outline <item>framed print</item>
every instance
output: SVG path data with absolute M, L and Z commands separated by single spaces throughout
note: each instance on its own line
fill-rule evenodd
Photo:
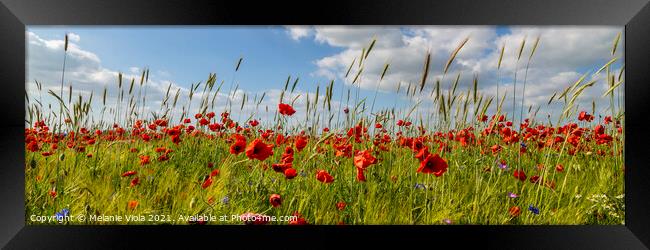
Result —
M 312 242 L 348 237 L 357 243 L 371 242 L 433 240 L 446 244 L 495 248 L 600 248 L 645 249 L 650 244 L 647 212 L 646 115 L 648 56 L 648 28 L 650 9 L 646 1 L 607 2 L 603 1 L 487 2 L 365 1 L 323 4 L 317 11 L 307 5 L 264 3 L 254 7 L 232 2 L 64 1 L 2 1 L 0 12 L 2 19 L 2 64 L 4 117 L 2 187 L 4 224 L 1 241 L 8 249 L 59 248 L 124 248 L 137 241 L 196 239 L 212 246 L 226 241 L 276 245 L 275 241 Z

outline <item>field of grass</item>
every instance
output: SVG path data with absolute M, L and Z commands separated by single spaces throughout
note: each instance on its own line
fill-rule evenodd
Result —
M 592 74 L 603 75 L 605 80 L 592 80 L 586 75 L 550 97 L 548 103 L 563 103 L 564 109 L 557 121 L 537 120 L 538 107 L 502 110 L 503 101 L 523 102 L 525 97 L 488 96 L 479 91 L 478 78 L 468 90 L 457 90 L 457 76 L 447 76 L 434 81 L 428 79 L 430 55 L 425 56 L 421 83 L 402 87 L 400 95 L 414 99 L 420 95 L 436 97 L 433 101 L 419 102 L 404 110 L 394 108 L 375 110 L 375 100 L 357 100 L 358 85 L 347 85 L 347 98 L 333 94 L 334 81 L 327 85 L 320 100 L 319 93 L 307 98 L 305 114 L 294 113 L 294 100 L 289 99 L 298 81 L 287 80 L 281 100 L 273 117 L 265 122 L 252 118 L 235 122 L 231 117 L 240 104 L 229 103 L 228 110 L 214 110 L 214 97 L 222 88 L 213 73 L 204 84 L 193 85 L 189 98 L 201 98 L 200 107 L 177 103 L 178 95 L 168 91 L 159 112 L 146 116 L 139 112 L 145 101 L 148 70 L 143 71 L 141 79 L 125 80 L 119 77 L 118 105 L 107 105 L 104 90 L 101 110 L 94 110 L 93 98 L 68 96 L 50 90 L 47 94 L 57 99 L 59 107 L 45 109 L 38 96 L 27 96 L 25 179 L 26 222 L 33 224 L 244 224 L 231 215 L 295 216 L 288 221 L 275 221 L 271 224 L 624 224 L 624 111 L 615 101 L 621 90 L 623 70 L 614 73 L 610 68 L 616 57 Z M 602 96 L 612 101 L 607 114 L 594 114 L 596 107 L 585 108 L 575 105 L 583 90 L 597 84 L 607 84 L 611 87 Z M 360 59 L 351 63 L 347 76 L 357 84 L 367 57 L 375 44 L 374 40 L 369 43 Z M 538 39 L 520 46 L 534 46 L 529 55 L 518 54 L 522 66 L 519 82 L 525 93 L 526 79 L 521 78 L 533 58 Z M 59 215 L 84 216 L 87 220 L 34 220 Z M 444 69 L 445 75 L 465 41 L 451 55 Z M 122 221 L 98 221 L 101 216 L 123 216 Z M 352 103 L 349 107 L 331 105 L 338 99 Z M 243 100 L 241 105 L 261 102 L 263 97 Z M 98 112 L 104 119 L 93 124 L 90 117 Z M 171 115 L 178 105 L 183 105 L 181 117 Z M 614 41 L 612 56 L 618 45 L 618 36 Z M 384 72 L 391 69 L 387 63 Z

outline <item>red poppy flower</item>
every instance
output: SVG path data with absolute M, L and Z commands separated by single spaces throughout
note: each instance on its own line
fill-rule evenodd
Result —
M 152 123 L 147 126 L 150 130 L 155 130 L 157 129 L 157 125 L 154 123 Z
M 288 224 L 291 225 L 306 225 L 308 224 L 304 218 L 299 214 L 298 213 L 294 213 L 294 216 L 296 217 L 292 217 Z
M 27 149 L 32 152 L 36 152 L 40 150 L 40 147 L 39 147 L 37 142 L 35 141 L 31 141 L 29 144 L 28 142 Z
M 556 171 L 559 172 L 563 172 L 564 170 L 564 169 L 563 165 L 559 164 L 556 166 Z
M 192 125 L 189 125 L 186 129 L 186 133 L 188 133 L 188 134 L 193 132 L 195 129 L 196 128 Z
M 211 131 L 215 132 L 219 130 L 220 128 L 221 130 L 221 125 L 217 123 L 212 123 L 214 124 L 209 124 L 208 127 Z
M 277 207 L 281 205 L 282 201 L 281 196 L 278 194 L 272 194 L 270 197 L 269 201 L 270 203 L 273 207 Z
M 297 176 L 297 173 L 295 169 L 291 168 L 287 168 L 284 172 L 286 179 L 292 179 Z
M 285 158 L 285 156 L 292 156 L 294 153 L 293 148 L 291 146 L 287 146 L 286 148 L 285 146 L 285 150 L 283 154 L 283 158 Z
M 215 113 L 214 112 L 210 112 L 205 115 L 210 119 L 212 119 L 215 115 Z
M 178 135 L 173 135 L 172 137 L 171 135 L 172 142 L 178 145 L 181 141 L 180 136 Z
M 139 156 L 140 158 L 140 165 L 145 165 L 149 163 L 150 163 L 150 156 L 145 155 L 143 156 Z
M 133 187 L 136 186 L 140 183 L 139 178 L 140 177 L 135 177 L 131 182 L 130 184 L 132 188 Z
M 306 146 L 307 145 L 307 141 L 305 137 L 300 136 L 300 137 L 297 138 L 295 142 L 295 146 L 298 151 L 299 152 L 303 150 Z
M 326 183 L 331 183 L 335 180 L 334 179 L 327 171 L 323 170 L 319 170 L 316 175 L 316 179 L 321 182 Z
M 411 141 L 413 142 L 412 143 L 411 148 L 413 151 L 414 152 L 418 152 L 423 148 L 425 147 L 424 142 L 420 139 L 415 139 Z
M 132 200 L 127 203 L 129 209 L 133 210 L 134 209 L 138 206 L 139 202 L 135 200 Z
M 584 111 L 583 111 L 579 113 L 578 120 L 581 121 L 585 121 L 590 122 L 592 121 L 594 117 L 592 115 L 588 114 Z
M 429 155 L 421 162 L 420 166 L 417 170 L 417 172 L 419 172 L 429 174 L 433 173 L 434 175 L 438 177 L 442 175 L 447 171 L 448 165 L 445 160 L 441 158 L 438 154 L 434 154 L 436 155 Z
M 253 127 L 255 127 L 260 124 L 259 123 L 257 120 L 251 120 L 250 122 L 249 120 L 249 124 Z
M 202 118 L 199 120 L 199 124 L 202 126 L 208 125 L 210 123 L 209 120 L 205 119 L 206 118 Z
M 250 159 L 257 159 L 261 161 L 263 161 L 273 154 L 272 148 L 271 145 L 269 145 L 265 144 L 260 138 L 256 139 L 247 146 L 245 152 L 246 150 L 246 156 Z
M 246 141 L 244 140 L 237 140 L 231 145 L 230 149 L 230 153 L 236 155 L 240 154 L 241 153 L 245 150 L 246 146 Z
M 539 175 L 535 175 L 530 178 L 530 182 L 534 184 L 538 183 L 540 179 L 540 176 Z
M 125 177 L 131 176 L 137 174 L 137 172 L 135 171 L 128 171 L 126 172 L 125 172 L 120 176 Z
M 202 117 L 202 114 L 200 113 L 196 113 L 198 114 L 195 114 L 194 118 L 195 116 L 195 119 L 198 119 Z
M 213 169 L 215 170 L 211 171 L 210 176 L 211 177 L 218 175 L 220 173 L 219 169 Z
M 49 193 L 49 194 L 52 198 L 56 198 L 57 194 L 58 193 L 54 190 L 50 190 Z
M 430 154 L 427 147 L 423 147 L 415 156 L 415 158 L 419 160 L 421 162 L 425 160 Z
M 201 187 L 204 189 L 208 187 L 212 184 L 213 180 L 212 182 L 212 177 L 208 177 L 204 182 Z
M 166 127 L 168 125 L 168 121 L 163 119 L 157 119 L 159 120 L 155 120 L 155 124 L 162 127 Z M 116 124 L 117 125 L 116 123 L 114 126 L 114 128 Z
M 607 124 L 611 123 L 612 121 L 612 120 L 611 116 L 606 116 L 604 119 L 604 123 Z
M 141 136 L 142 140 L 145 140 L 143 141 L 147 142 L 152 139 L 151 138 L 148 134 L 142 134 Z
M 495 154 L 499 153 L 501 151 L 502 147 L 500 145 L 496 144 L 497 145 L 493 145 L 491 148 L 492 153 Z
M 284 173 L 286 169 L 293 167 L 291 162 L 286 162 L 284 163 L 280 163 L 272 164 L 272 168 L 275 172 Z
M 289 116 L 293 115 L 296 111 L 294 110 L 292 106 L 288 105 L 289 104 L 280 103 L 278 106 L 279 112 L 280 114 Z
M 189 118 L 185 118 L 183 122 L 186 123 L 191 123 L 191 119 Z
M 523 170 L 515 170 L 513 174 L 513 176 L 517 179 L 518 179 L 523 182 L 524 181 L 527 179 L 526 175 Z
M 402 120 L 398 120 L 397 122 L 397 126 L 404 126 L 404 121 Z
M 354 157 L 354 165 L 358 168 L 365 169 L 371 165 L 376 163 L 377 159 L 367 150 L 363 150 L 356 153 Z
M 519 216 L 521 212 L 521 208 L 517 206 L 514 206 L 509 209 L 509 213 L 512 217 L 516 217 Z
M 605 133 L 605 129 L 604 126 L 603 126 L 599 124 L 600 125 L 595 126 L 593 130 L 593 133 L 596 135 L 600 135 Z
M 337 209 L 340 211 L 344 210 L 347 204 L 344 202 L 338 202 L 336 205 Z

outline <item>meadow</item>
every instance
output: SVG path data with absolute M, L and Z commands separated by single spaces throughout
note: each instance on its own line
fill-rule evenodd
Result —
M 296 97 L 290 98 L 299 82 L 296 78 L 288 78 L 277 106 L 265 107 L 275 115 L 262 121 L 253 114 L 241 114 L 244 104 L 260 104 L 265 96 L 244 96 L 241 103 L 229 102 L 225 108 L 215 109 L 215 98 L 221 93 L 232 94 L 239 86 L 226 84 L 211 73 L 206 81 L 191 85 L 188 104 L 178 102 L 180 93 L 168 90 L 158 111 L 145 114 L 149 69 L 142 70 L 140 79 L 116 79 L 119 89 L 114 106 L 106 103 L 107 91 L 87 96 L 72 96 L 73 85 L 65 86 L 62 79 L 60 92 L 45 90 L 37 83 L 39 95 L 26 95 L 25 162 L 25 210 L 27 224 L 278 224 L 282 225 L 361 224 L 477 224 L 481 225 L 624 224 L 624 110 L 620 103 L 624 68 L 614 72 L 611 65 L 622 58 L 614 57 L 621 35 L 613 39 L 611 61 L 556 90 L 546 105 L 561 103 L 563 109 L 557 120 L 539 118 L 538 111 L 545 106 L 525 107 L 527 71 L 541 38 L 523 41 L 514 54 L 521 66 L 514 78 L 515 87 L 523 88 L 523 97 L 504 92 L 492 97 L 481 92 L 478 78 L 466 89 L 457 88 L 460 76 L 447 74 L 467 40 L 461 42 L 444 65 L 430 65 L 431 54 L 424 55 L 421 82 L 400 86 L 396 92 L 406 99 L 419 100 L 406 109 L 374 107 L 376 99 L 358 99 L 365 62 L 377 41 L 371 39 L 361 55 L 351 63 L 345 76 L 352 84 L 342 86 L 342 93 L 334 93 L 334 80 L 306 98 L 305 109 L 296 109 Z M 608 88 L 601 96 L 611 101 L 606 113 L 597 114 L 596 104 L 588 108 L 577 105 L 584 90 L 598 84 L 607 84 Z M 131 221 L 67 220 L 65 216 L 146 216 L 144 220 Z M 293 216 L 288 221 L 248 222 L 233 219 L 232 215 L 256 218 L 263 216 Z M 442 67 L 445 75 L 437 80 L 428 78 L 430 67 Z M 29 215 L 54 216 L 54 220 L 42 222 L 31 219 Z M 502 110 L 504 102 L 519 103 L 518 109 Z M 42 95 L 53 97 L 57 102 L 49 106 L 42 102 Z M 506 48 L 502 47 L 496 70 L 499 72 Z M 236 74 L 245 59 L 240 57 L 232 71 Z M 198 108 L 190 105 L 192 98 L 200 100 Z M 249 118 L 233 121 L 233 113 Z M 386 63 L 380 82 L 392 65 Z M 527 45 L 531 53 L 522 53 Z M 225 215 L 230 220 L 218 220 Z

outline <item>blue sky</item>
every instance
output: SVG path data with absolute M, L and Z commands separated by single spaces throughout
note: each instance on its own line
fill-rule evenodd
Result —
M 527 41 L 523 57 L 527 58 L 535 38 L 540 36 L 540 44 L 532 61 L 527 78 L 526 105 L 542 106 L 552 94 L 571 84 L 587 71 L 594 71 L 611 59 L 610 51 L 614 37 L 623 27 L 597 26 L 553 26 L 531 27 L 507 26 L 417 26 L 413 27 L 349 26 L 295 26 L 288 27 L 278 26 L 200 26 L 30 26 L 27 30 L 28 49 L 27 56 L 27 90 L 34 95 L 33 81 L 38 79 L 46 88 L 60 90 L 60 67 L 63 54 L 62 41 L 65 34 L 69 32 L 73 46 L 69 54 L 65 84 L 71 83 L 79 94 L 99 93 L 104 88 L 114 88 L 117 71 L 136 77 L 142 67 L 151 68 L 151 78 L 158 91 L 151 93 L 153 100 L 162 99 L 163 91 L 169 85 L 186 90 L 193 83 L 205 80 L 209 73 L 217 73 L 218 82 L 225 80 L 224 90 L 233 79 L 240 85 L 241 92 L 250 96 L 267 92 L 269 99 L 263 104 L 274 110 L 279 100 L 279 92 L 289 75 L 301 78 L 297 89 L 298 103 L 304 103 L 306 93 L 313 95 L 317 84 L 323 89 L 330 80 L 335 80 L 334 100 L 338 100 L 343 87 L 349 88 L 352 79 L 343 76 L 348 67 L 373 38 L 378 38 L 373 52 L 363 65 L 360 98 L 367 97 L 369 106 L 376 89 L 380 90 L 376 107 L 381 108 L 391 107 L 408 108 L 419 100 L 427 102 L 430 95 L 420 95 L 415 98 L 403 97 L 408 82 L 419 85 L 425 53 L 432 52 L 432 62 L 427 87 L 423 93 L 429 93 L 436 79 L 443 79 L 443 89 L 448 89 L 457 74 L 461 74 L 459 93 L 471 85 L 473 75 L 479 76 L 480 90 L 487 96 L 495 96 L 497 80 L 502 91 L 511 91 L 514 72 L 518 70 L 520 85 L 525 59 L 516 64 L 516 50 L 524 37 Z M 607 87 L 604 82 L 585 92 L 579 103 L 584 107 L 597 101 L 600 111 L 606 112 L 605 102 L 599 97 Z M 442 68 L 451 53 L 464 38 L 470 39 L 460 52 L 446 76 L 442 75 Z M 496 73 L 496 60 L 499 50 L 504 44 L 506 49 L 499 80 Z M 612 65 L 616 70 L 622 66 L 622 41 L 616 56 L 621 59 Z M 544 106 L 542 113 L 557 114 L 557 105 Z M 386 77 L 380 83 L 379 76 L 386 63 L 391 63 Z M 234 75 L 235 64 L 240 57 L 244 58 L 240 71 Z M 512 110 L 511 104 L 506 102 L 504 109 Z M 402 95 L 394 94 L 399 84 Z M 354 66 L 351 75 L 355 75 L 359 68 Z M 251 106 L 243 112 L 253 112 Z M 518 96 L 525 94 L 518 88 Z
M 226 79 L 231 79 L 238 58 L 245 57 L 237 77 L 238 81 L 251 90 L 261 90 L 267 85 L 283 84 L 288 75 L 299 76 L 307 82 L 328 81 L 322 77 L 312 77 L 309 73 L 316 70 L 316 66 L 311 62 L 319 58 L 341 51 L 341 49 L 311 42 L 294 41 L 281 29 L 266 27 L 242 28 L 237 27 L 225 28 L 207 27 L 198 28 L 178 27 L 140 27 L 111 27 L 107 28 L 95 27 L 30 27 L 29 31 L 33 32 L 45 39 L 61 39 L 67 32 L 72 32 L 83 38 L 78 43 L 84 50 L 91 51 L 99 56 L 104 67 L 128 73 L 130 67 L 142 67 L 147 66 L 155 73 L 175 83 L 186 86 L 205 79 L 210 72 Z

